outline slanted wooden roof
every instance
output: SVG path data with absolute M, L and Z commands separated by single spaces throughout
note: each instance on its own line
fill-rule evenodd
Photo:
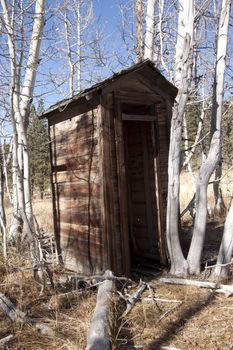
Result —
M 168 95 L 173 101 L 177 94 L 177 88 L 165 78 L 155 66 L 153 62 L 148 59 L 133 65 L 126 69 L 122 70 L 119 72 L 114 74 L 101 82 L 94 85 L 84 90 L 78 94 L 70 98 L 64 99 L 49 107 L 41 116 L 41 118 L 49 118 L 56 112 L 60 112 L 64 109 L 69 105 L 73 104 L 86 97 L 90 94 L 100 94 L 103 88 L 104 88 L 118 80 L 118 79 L 131 73 L 136 72 L 145 77 L 151 80 L 152 79 L 156 80 L 156 85 Z

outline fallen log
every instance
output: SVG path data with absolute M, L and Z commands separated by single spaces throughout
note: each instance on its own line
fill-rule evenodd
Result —
M 216 292 L 225 294 L 226 297 L 233 295 L 233 285 L 229 285 L 221 284 L 215 282 L 203 281 L 189 279 L 173 278 L 160 278 L 159 281 L 163 283 L 172 284 L 184 285 L 200 287 L 201 288 L 205 288 L 214 290 Z
M 11 321 L 15 322 L 19 322 L 23 324 L 29 324 L 34 326 L 42 334 L 48 336 L 54 336 L 54 332 L 50 327 L 43 323 L 39 322 L 39 320 L 34 319 L 27 317 L 25 313 L 17 309 L 15 306 L 4 294 L 0 293 L 0 307 L 4 313 Z
M 6 347 L 7 345 L 8 347 L 9 341 L 10 343 L 13 339 L 14 338 L 13 335 L 9 335 L 1 339 L 0 340 L 0 349 L 5 349 Z
M 104 275 L 104 280 L 98 289 L 97 297 L 97 301 L 93 316 L 91 320 L 87 336 L 87 343 L 86 350 L 110 350 L 111 347 L 109 337 L 109 327 L 108 322 L 109 306 L 114 286 L 114 280 L 112 272 L 107 270 Z

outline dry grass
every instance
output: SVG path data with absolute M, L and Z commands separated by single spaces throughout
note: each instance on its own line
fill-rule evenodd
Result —
M 38 199 L 33 201 L 33 211 L 37 221 L 38 221 L 39 226 L 46 232 L 50 232 L 49 233 L 53 232 L 53 215 L 52 204 L 52 200 L 51 198 L 47 198 L 42 200 Z M 11 210 L 10 203 L 7 197 L 5 198 L 6 218 L 8 225 L 9 225 L 11 221 L 11 215 L 12 211 Z
M 52 200 L 51 198 L 49 199 L 37 200 L 33 202 L 33 208 L 34 214 L 37 220 L 40 227 L 42 227 L 45 232 L 53 232 L 53 215 L 52 204 Z
M 9 348 L 16 350 L 37 350 L 48 349 L 81 350 L 85 349 L 86 339 L 86 334 L 92 313 L 95 306 L 96 298 L 96 291 L 84 290 L 81 294 L 73 295 L 72 298 L 67 297 L 65 302 L 61 304 L 55 303 L 57 295 L 74 287 L 68 286 L 66 290 L 62 289 L 53 290 L 48 288 L 42 296 L 40 294 L 40 286 L 34 279 L 32 275 L 32 270 L 30 261 L 16 253 L 14 255 L 10 256 L 7 264 L 1 261 L 0 266 L 0 277 L 1 281 L 0 290 L 3 293 L 22 311 L 26 313 L 29 317 L 42 319 L 42 322 L 46 322 L 55 331 L 55 335 L 53 338 L 42 335 L 33 327 L 29 325 L 23 325 L 19 323 L 13 323 L 7 319 L 5 315 L 0 311 L 0 339 L 10 334 L 14 334 L 14 339 Z M 60 271 L 56 271 L 56 277 L 60 275 Z
M 172 300 L 180 300 L 182 303 L 148 302 L 139 302 L 132 311 L 126 318 L 122 320 L 118 328 L 122 328 L 115 339 L 114 349 L 121 350 L 137 349 L 150 350 L 160 349 L 164 346 L 176 347 L 177 349 L 188 350 L 204 349 L 209 350 L 217 349 L 226 350 L 233 349 L 233 338 L 232 340 L 233 327 L 232 299 L 219 296 L 208 290 L 200 289 L 194 287 L 161 285 L 155 280 L 150 280 L 150 285 L 154 287 L 156 296 Z M 146 291 L 143 296 L 146 296 Z
M 176 347 L 181 350 L 203 349 L 208 350 L 216 349 L 221 350 L 233 349 L 233 342 L 232 338 L 233 328 L 232 297 L 227 299 L 223 296 L 219 296 L 207 290 L 203 290 L 193 287 L 160 285 L 156 279 L 146 281 L 154 287 L 155 295 L 162 298 L 179 300 L 183 303 L 143 302 L 137 303 L 130 314 L 124 319 L 119 318 L 125 309 L 124 303 L 114 296 L 112 304 L 112 311 L 110 316 L 111 324 L 112 350 L 119 350 L 142 349 L 146 350 L 161 349 L 165 346 Z M 57 301 L 57 294 L 67 291 L 46 289 L 44 296 L 40 296 L 40 285 L 33 279 L 30 259 L 12 250 L 9 257 L 7 264 L 0 258 L 0 291 L 13 301 L 21 311 L 26 312 L 28 316 L 36 318 L 43 318 L 44 322 L 48 322 L 55 332 L 55 336 L 51 338 L 43 336 L 32 327 L 10 322 L 0 311 L 0 339 L 9 334 L 14 334 L 14 339 L 8 348 L 15 350 L 40 350 L 45 349 L 84 350 L 86 343 L 86 334 L 96 301 L 96 291 L 83 291 L 82 295 L 77 295 L 70 298 L 65 298 L 62 303 Z M 46 232 L 53 232 L 53 219 L 51 199 L 38 200 L 33 203 L 34 212 L 40 226 Z M 204 252 L 206 259 L 216 254 L 216 248 L 219 244 L 221 239 L 223 224 L 218 222 L 210 222 L 208 228 L 208 244 Z M 181 210 L 183 210 L 193 196 L 192 187 L 190 183 L 190 177 L 187 172 L 183 172 L 181 178 Z M 222 185 L 224 200 L 228 204 L 232 188 L 233 170 L 223 180 Z M 212 192 L 209 187 L 208 197 L 212 207 L 214 203 Z M 64 272 L 58 268 L 54 272 L 55 277 L 59 277 Z M 8 209 L 8 221 L 10 216 Z M 143 296 L 148 295 L 146 291 Z
M 181 175 L 180 182 L 180 202 L 181 212 L 183 211 L 191 200 L 194 194 L 194 188 L 192 184 L 191 176 L 190 175 L 187 171 L 183 171 Z M 227 172 L 226 169 L 223 173 L 224 176 L 221 182 L 221 187 L 225 204 L 228 208 L 230 202 L 231 196 L 233 192 L 233 170 Z M 208 201 L 209 205 L 213 212 L 214 207 L 214 203 L 213 186 L 211 183 L 208 187 Z M 189 220 L 190 218 L 188 214 L 187 214 L 184 219 Z M 209 180 L 213 182 L 213 177 Z M 195 172 L 195 176 L 197 176 L 197 172 Z

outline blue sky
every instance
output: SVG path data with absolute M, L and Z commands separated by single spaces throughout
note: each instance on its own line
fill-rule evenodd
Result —
M 109 32 L 111 32 L 118 23 L 119 21 L 119 0 L 94 0 L 94 9 L 97 17 L 100 17 L 101 22 L 105 25 Z
M 114 55 L 113 51 L 124 54 L 124 50 L 122 46 L 120 26 L 121 24 L 121 19 L 119 5 L 121 3 L 131 5 L 131 1 L 127 0 L 93 0 L 94 14 L 98 22 L 98 23 L 104 34 L 103 43 L 106 47 L 109 54 Z M 43 61 L 39 68 L 38 80 L 39 84 L 36 89 L 36 95 L 43 94 L 45 91 L 44 84 L 46 84 L 46 79 L 45 77 L 49 71 L 56 75 L 56 71 L 59 72 L 58 77 L 60 73 L 59 71 L 61 67 L 58 55 L 54 55 L 54 61 Z M 64 98 L 66 96 L 61 94 L 61 90 L 68 92 L 68 88 L 64 86 L 57 89 L 57 93 L 53 92 L 43 96 L 46 108 Z M 107 65 L 99 70 L 100 80 L 112 74 L 112 72 Z M 113 58 L 108 60 L 108 63 L 115 72 L 121 69 L 121 65 L 115 63 Z M 68 65 L 65 53 L 63 61 L 64 68 L 62 73 L 64 73 Z M 47 31 L 51 26 L 50 36 L 53 30 L 52 22 L 47 22 Z M 46 89 L 53 90 L 53 86 L 49 83 L 47 83 Z M 95 74 L 96 66 L 86 68 L 90 70 Z M 44 47 L 51 44 L 47 39 L 43 43 Z M 93 84 L 87 84 L 81 88 L 84 88 Z M 63 30 L 60 26 L 58 32 Z M 87 64 L 85 60 L 83 67 Z M 38 100 L 36 97 L 34 101 Z M 67 76 L 67 82 L 68 80 L 68 74 Z
M 128 65 L 132 63 L 128 58 L 125 49 L 124 49 L 120 31 L 121 21 L 119 5 L 122 3 L 128 7 L 132 4 L 132 0 L 93 0 L 94 10 L 95 17 L 98 19 L 99 24 L 103 31 L 105 36 L 103 43 L 106 47 L 109 53 L 114 56 L 107 60 L 106 66 L 102 67 L 97 74 L 97 68 L 93 62 L 87 64 L 85 60 L 83 67 L 88 71 L 94 74 L 92 75 L 100 78 L 97 80 L 101 80 L 112 73 L 109 67 L 116 72 L 122 67 L 116 57 L 114 57 L 116 53 L 125 58 L 123 63 Z M 64 98 L 66 95 L 61 93 L 58 87 L 55 94 L 55 91 L 46 96 L 44 96 L 46 109 L 50 105 Z M 57 65 L 53 61 L 49 62 L 39 69 L 46 74 L 48 70 L 57 73 L 61 67 L 58 59 L 57 61 Z M 65 75 L 65 71 L 68 73 L 67 69 L 68 65 L 65 54 L 62 65 L 64 78 L 68 81 L 68 74 Z M 38 94 L 45 92 L 44 84 L 46 84 L 46 77 L 40 86 L 36 90 Z M 133 13 L 129 11 L 127 20 L 131 23 L 131 30 L 133 27 L 132 21 Z M 62 87 L 64 91 L 68 93 L 67 84 Z M 232 46 L 230 43 L 229 47 L 230 55 L 232 55 Z M 230 85 L 232 85 L 230 77 L 226 76 L 227 79 Z M 93 84 L 92 83 L 88 83 L 81 88 L 84 88 Z M 47 88 L 52 87 L 47 81 Z M 227 91 L 225 96 L 229 96 L 229 91 Z M 232 32 L 232 28 L 230 28 L 230 33 Z M 229 74 L 232 75 L 232 70 Z M 227 62 L 231 64 L 230 60 Z M 95 31 L 95 28 L 91 29 Z

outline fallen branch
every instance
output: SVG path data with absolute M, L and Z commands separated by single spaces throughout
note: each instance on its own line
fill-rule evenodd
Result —
M 195 216 L 192 214 L 194 214 L 195 204 L 196 198 L 196 194 L 194 194 L 192 198 L 186 207 L 182 212 L 180 215 L 181 219 L 189 210 L 191 217 Z
M 98 282 L 98 283 L 90 285 L 91 286 L 86 286 L 82 289 L 73 290 L 65 293 L 56 294 L 51 297 L 49 302 L 48 302 L 47 306 L 49 310 L 57 310 L 61 308 L 66 304 L 71 302 L 80 295 L 82 295 L 89 290 L 91 290 L 91 289 L 101 285 L 104 282 Z
M 132 309 L 134 307 L 135 303 L 141 299 L 141 295 L 146 288 L 147 288 L 147 284 L 141 280 L 140 281 L 137 291 L 131 296 L 127 294 L 125 295 L 124 295 L 120 292 L 118 292 L 119 296 L 124 300 L 125 300 L 126 304 L 127 304 L 126 309 L 122 315 L 121 318 L 125 317 Z
M 132 281 L 128 278 L 126 277 L 120 277 L 112 275 L 107 275 L 105 279 L 105 274 L 103 275 L 94 275 L 85 277 L 80 275 L 74 274 L 76 275 L 72 276 L 71 275 L 70 271 L 67 276 L 69 280 L 69 276 L 70 277 L 70 281 L 73 282 L 77 281 L 78 283 L 83 282 L 94 281 L 94 283 L 101 282 L 105 281 L 107 279 L 115 282 L 116 281 L 124 281 L 122 282 Z
M 48 336 L 54 336 L 54 332 L 50 327 L 45 324 L 38 321 L 38 320 L 27 317 L 25 313 L 17 309 L 15 306 L 4 294 L 0 293 L 0 307 L 4 313 L 11 321 L 15 322 L 19 322 L 23 324 L 28 324 L 32 325 L 36 328 L 41 332 L 41 334 Z
M 196 280 L 183 279 L 177 278 L 160 278 L 159 281 L 163 283 L 174 284 L 183 285 L 196 286 L 194 287 L 206 288 L 214 290 L 216 292 L 225 294 L 226 297 L 233 295 L 233 285 L 226 285 L 213 282 L 202 281 Z
M 65 272 L 66 277 L 65 278 L 61 278 L 54 283 L 58 287 L 66 286 L 68 284 L 73 284 L 74 288 L 75 289 L 82 288 L 84 283 L 87 287 L 91 288 L 99 285 L 99 284 L 107 279 L 112 281 L 114 282 L 118 282 L 118 281 L 124 284 L 128 282 L 132 282 L 129 278 L 123 277 L 118 277 L 113 275 L 113 273 L 111 277 L 110 275 L 105 278 L 104 275 L 94 275 L 85 277 L 80 275 L 75 274 L 71 274 L 71 272 L 67 273 Z
M 231 258 L 231 261 L 227 263 L 222 264 L 218 264 L 207 266 L 207 263 L 205 266 L 205 270 L 210 269 L 217 267 L 225 267 L 233 264 L 233 260 Z
M 180 303 L 174 306 L 162 314 L 158 320 L 157 320 L 156 324 L 157 324 L 164 318 L 173 311 L 177 308 L 182 304 L 182 300 Z
M 99 286 L 97 296 L 97 302 L 87 335 L 87 345 L 86 350 L 110 350 L 110 343 L 108 331 L 108 322 L 109 302 L 111 298 L 114 285 L 113 280 L 113 275 L 111 271 L 106 271 L 103 277 L 104 279 L 103 283 Z
M 1 339 L 0 340 L 0 349 L 6 348 L 6 347 L 10 341 L 12 341 L 14 337 L 12 336 L 14 335 L 9 335 Z
M 156 301 L 168 303 L 180 303 L 183 301 L 179 300 L 175 300 L 165 299 L 154 297 L 147 297 L 142 299 L 144 300 L 142 301 Z

